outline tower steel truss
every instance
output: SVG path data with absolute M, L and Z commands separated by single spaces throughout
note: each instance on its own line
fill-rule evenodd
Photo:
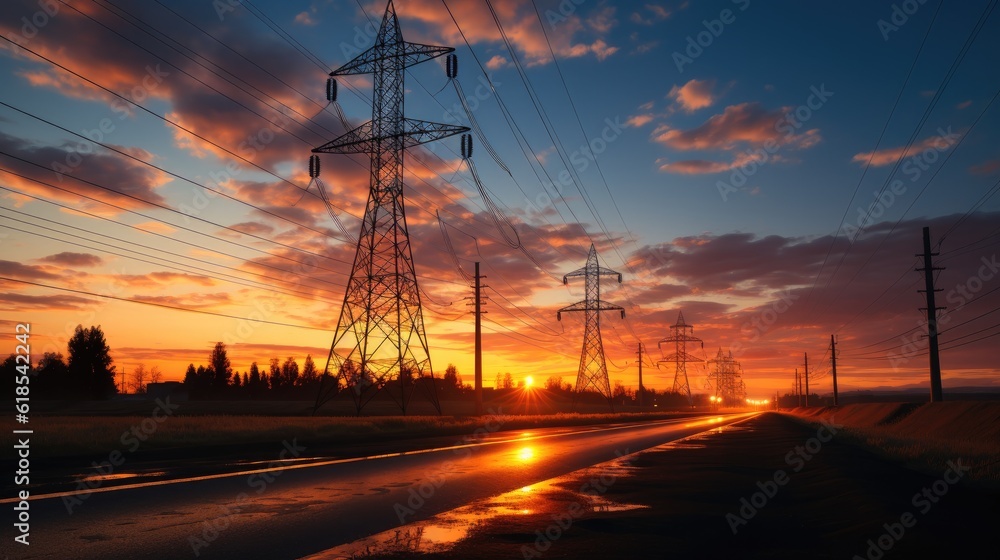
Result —
M 593 243 L 590 248 L 586 266 L 565 275 L 563 279 L 564 284 L 568 284 L 568 278 L 583 277 L 585 280 L 585 296 L 584 300 L 563 308 L 557 312 L 557 318 L 561 320 L 561 313 L 580 311 L 585 312 L 585 331 L 575 391 L 579 394 L 591 388 L 605 397 L 612 403 L 612 396 L 600 330 L 600 312 L 617 310 L 623 319 L 626 313 L 622 307 L 600 300 L 600 277 L 614 275 L 621 284 L 622 275 L 613 270 L 599 266 L 596 250 Z
M 715 395 L 724 406 L 740 406 L 744 404 L 746 399 L 746 390 L 740 363 L 735 360 L 731 351 L 726 353 L 720 348 L 715 358 L 707 361 L 714 365 L 714 369 L 709 372 L 708 377 L 715 391 Z
M 311 151 L 315 153 L 338 154 L 362 153 L 370 156 L 370 191 L 343 303 L 316 404 L 317 408 L 342 390 L 349 389 L 358 413 L 380 391 L 392 385 L 390 394 L 404 414 L 415 386 L 424 385 L 433 404 L 440 414 L 440 406 L 436 394 L 405 212 L 403 189 L 403 161 L 406 148 L 465 132 L 469 128 L 405 118 L 403 113 L 404 99 L 404 72 L 406 68 L 451 52 L 453 48 L 412 43 L 403 40 L 392 0 L 388 4 L 373 46 L 333 72 L 331 76 L 374 74 L 372 120 Z
M 675 373 L 672 391 L 686 397 L 689 404 L 693 404 L 687 372 L 686 363 L 691 362 L 702 362 L 703 360 L 688 353 L 686 344 L 696 342 L 701 344 L 703 349 L 703 340 L 692 335 L 694 327 L 685 323 L 683 312 L 679 311 L 678 318 L 676 324 L 669 327 L 672 334 L 658 342 L 659 349 L 664 353 L 664 344 L 673 344 L 674 351 L 663 356 L 659 363 L 675 363 Z

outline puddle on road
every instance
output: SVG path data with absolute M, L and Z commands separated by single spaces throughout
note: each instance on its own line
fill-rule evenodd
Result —
M 648 508 L 650 506 L 616 502 L 599 493 L 586 491 L 586 482 L 604 478 L 618 479 L 628 477 L 640 468 L 631 465 L 630 459 L 636 455 L 630 455 L 475 502 L 465 506 L 438 514 L 426 520 L 416 522 L 380 533 L 306 557 L 301 560 L 351 560 L 388 555 L 399 555 L 446 552 L 460 541 L 474 535 L 477 529 L 499 519 L 531 515 L 548 515 L 565 513 L 567 503 L 578 502 L 588 512 L 600 513 L 629 511 Z M 706 447 L 705 440 L 725 431 L 753 429 L 742 425 L 710 427 L 722 418 L 706 420 L 709 431 L 641 451 L 637 454 L 668 449 L 697 449 Z M 523 450 L 517 452 L 520 459 L 530 460 L 530 453 Z
M 644 505 L 618 503 L 599 495 L 571 490 L 583 481 L 602 477 L 615 479 L 627 476 L 635 470 L 622 458 L 471 503 L 456 509 L 438 514 L 428 519 L 387 531 L 307 557 L 302 560 L 347 560 L 392 554 L 398 555 L 442 552 L 450 550 L 454 544 L 472 535 L 478 527 L 500 518 L 564 513 L 567 495 L 590 512 L 613 512 L 628 511 L 649 507 Z

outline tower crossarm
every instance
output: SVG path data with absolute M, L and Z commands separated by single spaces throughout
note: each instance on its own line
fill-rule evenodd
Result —
M 583 300 L 558 310 L 556 319 L 561 320 L 561 313 L 565 312 L 584 311 L 620 311 L 623 319 L 625 315 L 625 311 L 623 307 L 615 305 L 603 300 L 591 301 Z
M 617 276 L 618 282 L 622 283 L 622 274 L 606 267 L 584 267 L 564 275 L 563 280 L 563 284 L 568 284 L 568 279 L 580 277 L 586 278 L 588 274 L 592 276 Z
M 361 153 L 376 153 L 383 141 L 399 136 L 403 137 L 403 148 L 407 148 L 469 131 L 468 127 L 438 123 L 413 119 L 403 119 L 403 131 L 396 135 L 374 136 L 373 127 L 371 120 L 325 144 L 311 151 L 315 153 L 336 153 L 340 154 Z
M 695 362 L 701 362 L 704 360 L 685 352 L 683 353 L 672 353 L 665 356 L 657 362 L 668 363 Z
M 338 76 L 374 73 L 377 68 L 376 63 L 388 59 L 397 59 L 401 61 L 404 68 L 453 52 L 454 48 L 448 47 L 427 45 L 409 42 L 404 42 L 403 48 L 395 53 L 385 53 L 382 45 L 376 44 L 347 63 L 330 73 L 330 76 Z

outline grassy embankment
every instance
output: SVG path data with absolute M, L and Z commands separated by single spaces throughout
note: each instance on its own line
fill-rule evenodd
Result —
M 814 423 L 825 420 L 846 426 L 837 437 L 870 449 L 888 459 L 902 462 L 905 466 L 928 473 L 940 473 L 947 461 L 961 458 L 963 463 L 971 466 L 970 478 L 991 485 L 1000 485 L 1000 402 L 947 401 L 939 403 L 879 403 L 847 405 L 839 407 L 794 408 L 785 412 L 803 421 Z

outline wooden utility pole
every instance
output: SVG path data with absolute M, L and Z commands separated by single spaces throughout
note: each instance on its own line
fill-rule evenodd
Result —
M 804 352 L 805 361 L 804 368 L 804 372 L 803 376 L 805 381 L 805 406 L 808 407 L 809 405 L 809 381 L 808 358 L 808 354 Z
M 795 395 L 797 398 L 797 406 L 802 406 L 801 389 L 801 382 L 798 370 L 796 367 L 795 372 Z
M 831 352 L 832 366 L 833 388 L 833 406 L 839 406 L 838 399 L 837 371 L 836 352 L 836 344 L 834 335 L 831 334 Z
M 640 342 L 638 345 L 638 362 L 639 384 L 638 405 L 640 409 L 644 406 L 643 397 L 644 390 L 642 377 L 643 367 L 643 344 Z
M 925 267 L 915 270 L 924 272 L 925 280 L 925 290 L 917 290 L 926 294 L 927 308 L 926 306 L 929 350 L 931 397 L 931 402 L 939 402 L 943 400 L 941 374 L 938 343 L 938 333 L 936 313 L 940 308 L 935 305 L 935 292 L 940 291 L 934 287 L 934 270 L 944 270 L 938 267 L 934 267 L 932 263 L 932 257 L 940 254 L 931 252 L 929 227 L 923 227 L 923 244 L 924 252 L 915 256 L 923 257 Z
M 475 395 L 475 412 L 478 417 L 484 414 L 483 396 L 482 375 L 482 342 L 481 321 L 482 307 L 481 287 L 481 279 L 486 277 L 480 275 L 480 263 L 475 261 L 475 294 L 474 298 L 475 314 L 475 357 L 474 361 L 475 373 L 474 387 Z

